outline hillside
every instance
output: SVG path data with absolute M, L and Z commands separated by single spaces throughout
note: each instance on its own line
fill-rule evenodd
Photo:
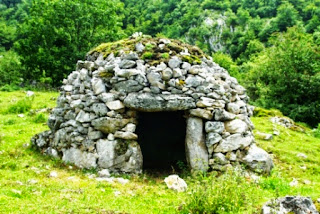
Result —
M 95 1 L 30 0 L 2 1 L 0 7 L 0 90 L 10 90 L 31 84 L 40 87 L 59 87 L 63 79 L 76 68 L 74 66 L 78 59 L 83 59 L 88 51 L 101 43 L 112 42 L 126 38 L 136 32 L 141 32 L 148 35 L 181 40 L 192 45 L 196 45 L 208 55 L 213 57 L 214 61 L 229 71 L 247 90 L 253 104 L 266 108 L 278 108 L 286 115 L 297 121 L 304 122 L 315 128 L 318 124 L 320 116 L 319 104 L 320 96 L 320 1 L 292 0 L 283 1 L 277 0 L 268 0 L 264 1 L 254 0 L 221 0 L 217 1 L 203 0 L 198 1 L 194 0 L 148 0 L 144 1 L 132 0 Z
M 258 110 L 252 120 L 256 128 L 254 132 L 259 145 L 272 154 L 276 166 L 270 177 L 262 177 L 257 182 L 251 177 L 244 179 L 240 177 L 225 175 L 217 177 L 213 174 L 202 176 L 192 176 L 183 170 L 179 173 L 186 181 L 189 187 L 187 193 L 176 193 L 168 189 L 163 181 L 164 177 L 173 172 L 154 174 L 156 173 L 145 172 L 139 176 L 123 176 L 131 181 L 126 184 L 99 182 L 92 178 L 96 171 L 81 170 L 48 157 L 44 157 L 30 147 L 30 138 L 36 133 L 48 129 L 45 123 L 49 113 L 43 109 L 55 107 L 58 93 L 42 92 L 36 92 L 34 98 L 28 101 L 25 92 L 19 91 L 15 92 L 0 92 L 0 122 L 0 213 L 67 213 L 71 212 L 82 213 L 185 213 L 219 206 L 222 200 L 231 213 L 256 213 L 265 202 L 272 198 L 288 195 L 298 195 L 309 196 L 315 201 L 319 198 L 320 180 L 320 139 L 314 137 L 310 129 L 303 125 L 298 126 L 292 130 L 271 122 L 270 117 L 281 114 L 277 111 Z M 280 136 L 274 135 L 271 141 L 261 140 L 261 132 L 272 134 L 275 130 Z M 292 186 L 292 180 L 298 180 L 297 185 Z M 223 209 L 214 211 L 218 213 L 224 213 Z M 24 117 L 17 115 L 23 112 Z M 236 196 L 243 194 L 240 198 Z M 57 173 L 56 177 L 53 172 Z

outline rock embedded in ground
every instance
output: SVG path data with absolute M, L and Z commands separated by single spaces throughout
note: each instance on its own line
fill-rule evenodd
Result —
M 104 169 L 100 171 L 99 170 L 98 175 L 100 177 L 110 177 L 110 173 L 108 169 Z
M 281 198 L 273 199 L 265 204 L 262 208 L 262 214 L 284 214 L 288 213 L 305 214 L 320 214 L 317 210 L 310 197 L 294 196 L 288 196 Z
M 181 192 L 185 192 L 187 189 L 187 185 L 185 181 L 177 175 L 171 175 L 167 177 L 164 180 L 164 181 L 169 189 L 176 190 L 174 191 Z
M 49 175 L 49 177 L 53 178 L 57 178 L 58 177 L 58 173 L 55 171 L 51 171 Z
M 271 134 L 263 133 L 258 131 L 257 133 L 256 131 L 255 137 L 259 138 L 260 139 L 269 141 L 273 139 L 273 135 Z

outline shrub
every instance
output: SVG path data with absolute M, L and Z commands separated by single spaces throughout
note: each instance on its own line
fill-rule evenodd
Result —
M 232 76 L 233 76 L 237 77 L 238 75 L 239 68 L 229 55 L 219 52 L 218 52 L 213 55 L 213 60 L 222 67 L 226 69 L 230 74 Z
M 287 33 L 277 34 L 270 40 L 271 47 L 267 48 L 256 57 L 252 57 L 253 61 L 248 63 L 244 68 L 248 69 L 248 75 L 245 80 L 245 84 L 249 95 L 255 102 L 266 108 L 275 108 L 281 110 L 282 113 L 296 121 L 305 122 L 314 127 L 319 123 L 320 113 L 320 60 L 320 49 L 313 39 L 312 35 L 304 33 L 303 30 L 297 27 L 293 27 L 288 29 Z
M 39 114 L 37 114 L 34 119 L 33 121 L 36 123 L 45 123 L 46 121 L 47 120 L 45 115 L 41 113 Z
M 33 100 L 33 98 L 28 98 L 30 97 L 26 98 L 20 100 L 16 103 L 9 106 L 7 112 L 10 113 L 23 113 L 27 112 L 31 109 Z
M 12 51 L 8 51 L 8 52 L 2 54 L 4 55 L 0 57 L 0 86 L 9 85 L 16 85 L 20 83 L 21 81 L 21 74 L 22 68 L 19 57 L 16 53 Z
M 318 138 L 320 138 L 320 124 L 319 122 L 317 129 L 316 127 L 313 131 L 314 136 Z
M 4 124 L 5 125 L 13 125 L 17 122 L 13 119 L 8 119 L 10 120 L 5 121 Z
M 11 85 L 7 84 L 5 85 L 0 87 L 0 91 L 4 91 L 9 92 L 15 91 L 21 89 L 16 85 Z
M 206 178 L 202 177 L 194 187 L 192 187 L 191 194 L 187 201 L 185 206 L 182 209 L 182 213 L 242 213 L 250 211 L 254 213 L 255 205 L 259 199 L 258 189 L 257 184 L 247 182 L 245 178 L 237 173 L 238 172 L 230 171 L 218 177 L 210 176 Z

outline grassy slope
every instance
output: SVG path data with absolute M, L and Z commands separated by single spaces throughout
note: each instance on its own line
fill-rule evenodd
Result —
M 27 114 L 24 118 L 20 118 L 15 114 L 6 114 L 5 112 L 8 107 L 25 96 L 24 92 L 0 92 L 0 206 L 0 213 L 115 213 L 162 213 L 173 213 L 178 212 L 178 207 L 189 200 L 191 191 L 197 186 L 197 179 L 185 176 L 190 190 L 186 193 L 176 193 L 168 190 L 163 182 L 164 175 L 157 177 L 151 177 L 145 174 L 138 177 L 130 176 L 130 183 L 125 185 L 103 183 L 87 177 L 88 171 L 73 168 L 49 157 L 45 157 L 25 146 L 33 135 L 47 129 L 47 125 L 33 122 L 35 117 Z M 262 179 L 259 185 L 255 186 L 259 191 L 253 193 L 251 197 L 258 198 L 258 204 L 254 205 L 257 210 L 264 202 L 273 197 L 295 194 L 307 195 L 315 199 L 320 197 L 320 139 L 313 138 L 310 134 L 297 132 L 275 125 L 282 133 L 271 141 L 257 140 L 258 144 L 274 155 L 276 168 L 270 177 Z M 39 109 L 56 106 L 52 97 L 57 97 L 59 93 L 37 92 L 31 109 Z M 257 131 L 271 133 L 274 125 L 265 118 L 252 118 Z M 294 176 L 301 183 L 296 187 L 290 187 L 289 183 Z M 308 159 L 301 159 L 295 155 L 300 152 L 307 154 Z M 52 170 L 58 172 L 58 178 L 47 177 Z M 307 185 L 302 182 L 306 179 L 311 180 L 311 184 Z M 251 209 L 244 209 L 243 213 L 252 213 Z M 304 171 L 300 166 L 307 166 Z M 36 180 L 35 185 L 31 180 Z

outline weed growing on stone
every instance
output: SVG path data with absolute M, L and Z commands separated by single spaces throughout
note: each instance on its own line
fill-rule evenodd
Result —
M 319 123 L 317 128 L 313 130 L 313 134 L 316 138 L 320 138 L 320 125 Z

